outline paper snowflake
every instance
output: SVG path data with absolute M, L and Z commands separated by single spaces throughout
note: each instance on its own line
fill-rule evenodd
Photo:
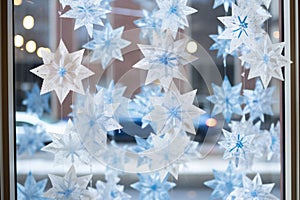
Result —
M 129 110 L 131 115 L 135 118 L 141 119 L 142 121 L 142 128 L 144 128 L 148 125 L 149 125 L 151 121 L 145 119 L 144 117 L 152 111 L 154 107 L 153 106 L 150 100 L 152 96 L 153 97 L 163 97 L 162 88 L 160 85 L 153 84 L 149 84 L 149 85 L 142 86 L 141 91 L 140 93 L 136 95 L 130 104 Z
M 18 155 L 20 155 L 26 152 L 30 155 L 32 156 L 36 152 L 40 150 L 41 150 L 41 148 L 45 146 L 45 143 L 50 141 L 50 139 L 46 132 L 42 127 L 38 126 L 33 126 L 23 125 L 24 133 L 17 134 Z
M 244 90 L 244 95 L 246 103 L 244 110 L 245 113 L 250 113 L 250 120 L 255 120 L 256 118 L 260 118 L 260 120 L 264 122 L 264 114 L 273 115 L 272 108 L 272 104 L 276 103 L 275 102 L 273 98 L 273 94 L 275 90 L 275 87 L 271 87 L 264 89 L 262 84 L 260 80 L 256 80 L 256 85 L 254 90 Z
M 212 82 L 212 86 L 214 93 L 214 95 L 208 96 L 207 99 L 208 100 L 214 104 L 214 107 L 211 114 L 214 116 L 220 113 L 222 113 L 224 117 L 226 122 L 229 123 L 233 114 L 235 114 L 242 115 L 243 113 L 241 106 L 244 102 L 243 98 L 240 94 L 242 86 L 242 82 L 232 87 L 227 76 L 225 76 L 221 87 L 218 86 L 213 83 Z
M 143 10 L 143 13 L 144 17 L 140 19 L 134 21 L 134 23 L 137 27 L 141 29 L 141 36 L 143 39 L 147 38 L 151 43 L 153 40 L 153 32 L 155 32 L 159 35 L 162 31 L 161 24 L 162 26 L 162 19 L 157 18 L 154 14 L 158 11 L 156 9 L 150 12 Z
M 136 153 L 140 153 L 147 150 L 151 148 L 153 148 L 152 139 L 151 135 L 146 139 L 144 139 L 137 136 L 135 136 L 136 145 L 133 146 L 128 149 Z M 144 164 L 146 164 L 151 165 L 151 159 L 145 156 L 139 155 L 137 165 L 140 166 Z
M 230 6 L 235 3 L 235 0 L 215 0 L 214 2 L 213 9 L 217 8 L 218 7 L 223 4 L 226 14 L 227 13 Z
M 161 134 L 174 128 L 178 128 L 193 134 L 196 134 L 194 125 L 193 120 L 205 112 L 203 110 L 193 105 L 194 99 L 196 95 L 196 90 L 186 93 L 181 95 L 178 90 L 174 83 L 172 84 L 170 90 L 162 97 L 152 97 L 153 110 L 149 114 L 144 117 L 144 119 L 154 122 L 157 134 Z
M 47 183 L 47 179 L 42 180 L 38 182 L 37 183 L 31 172 L 30 171 L 26 178 L 24 185 L 24 186 L 19 183 L 17 183 L 17 199 L 20 200 L 50 200 L 49 198 L 43 197 L 43 194 Z
M 118 178 L 118 174 L 116 171 L 108 169 L 105 174 L 105 176 L 106 182 L 98 181 L 96 183 L 96 187 L 95 189 L 90 187 L 87 189 L 89 190 L 91 195 L 89 199 L 96 200 L 127 200 L 131 199 L 131 196 L 124 192 L 124 186 L 118 184 L 120 180 L 120 178 Z
M 282 73 L 281 68 L 290 64 L 290 61 L 286 57 L 281 54 L 284 47 L 286 43 L 280 43 L 272 44 L 272 43 L 268 35 L 269 34 L 265 34 L 263 41 L 254 43 L 256 44 L 249 53 L 242 56 L 240 58 L 243 62 L 247 62 L 251 65 L 249 74 L 248 79 L 256 77 L 260 77 L 265 88 L 267 87 L 272 77 L 276 78 L 280 80 L 284 80 Z
M 87 0 L 76 0 L 71 3 L 71 9 L 65 13 L 60 16 L 60 17 L 65 18 L 72 18 L 76 19 L 75 24 L 74 30 L 75 30 L 83 26 L 85 26 L 90 37 L 93 37 L 93 24 L 102 26 L 104 25 L 102 19 L 106 19 L 108 17 L 105 15 L 111 12 L 111 10 L 107 9 L 107 6 L 101 4 L 101 0 L 95 0 L 91 1 Z
M 268 130 L 267 133 L 268 137 L 267 142 L 267 159 L 270 160 L 273 158 L 278 159 L 280 159 L 280 122 L 276 122 L 278 123 L 276 125 L 272 124 L 271 125 L 269 132 Z
M 31 70 L 30 71 L 36 75 L 44 79 L 43 84 L 41 90 L 41 94 L 44 94 L 53 90 L 55 90 L 56 93 L 61 104 L 63 102 L 67 95 L 71 90 L 80 94 L 84 94 L 83 86 L 81 81 L 86 78 L 91 77 L 94 73 L 82 65 L 81 66 L 81 62 L 83 57 L 84 50 L 77 51 L 72 53 L 69 53 L 63 41 L 61 40 L 58 48 L 55 53 L 44 51 L 42 51 L 42 56 L 44 64 L 38 67 Z
M 231 40 L 229 39 L 219 39 L 219 35 L 222 34 L 223 30 L 221 26 L 218 26 L 218 34 L 216 35 L 210 35 L 208 36 L 216 42 L 210 47 L 210 50 L 218 50 L 217 56 L 218 58 L 222 56 L 223 58 L 223 64 L 225 68 L 226 66 L 226 59 L 227 55 L 231 55 L 236 56 L 236 52 L 229 53 L 230 48 L 230 44 Z
M 26 96 L 28 97 L 21 102 L 23 103 L 21 104 L 26 105 L 27 109 L 25 110 L 29 113 L 31 113 L 35 114 L 39 117 L 40 117 L 45 113 L 43 112 L 48 112 L 49 114 L 50 110 L 51 112 L 49 103 L 50 99 L 50 94 L 48 94 L 40 95 L 40 90 L 39 86 L 35 83 L 33 86 L 33 87 L 30 92 L 26 91 Z
M 92 147 L 101 147 L 99 146 L 105 147 L 106 143 L 107 136 L 107 132 L 121 129 L 123 127 L 115 120 L 114 114 L 119 105 L 119 104 L 112 103 L 106 104 L 104 98 L 104 92 L 101 88 L 96 94 L 92 94 L 89 92 L 84 96 L 82 102 L 80 101 L 73 106 L 73 112 L 75 116 L 74 118 L 75 126 L 77 129 L 81 139 L 86 147 L 90 147 L 94 151 L 98 151 Z M 94 146 L 96 142 L 99 145 Z
M 82 164 L 80 163 L 88 164 L 89 162 L 89 154 L 86 149 L 83 145 L 75 128 L 71 120 L 69 120 L 66 126 L 63 134 L 51 133 L 50 134 L 50 135 L 52 139 L 52 143 L 49 144 L 41 150 L 49 152 L 55 155 L 55 163 L 66 164 L 66 163 L 71 164 Z
M 185 73 L 183 66 L 198 59 L 185 51 L 185 47 L 188 41 L 185 39 L 174 41 L 169 31 L 168 31 L 160 35 L 155 34 L 154 32 L 153 45 L 144 45 L 140 44 L 138 45 L 140 49 L 145 57 L 140 61 L 133 66 L 133 68 L 140 68 L 138 69 L 149 70 L 146 78 L 145 85 L 153 82 L 158 79 L 163 87 L 163 88 L 167 89 L 172 81 L 173 78 L 175 78 L 187 81 Z
M 99 31 L 100 30 L 94 30 L 94 36 L 93 40 L 92 40 L 83 46 L 85 48 L 93 51 L 91 59 L 92 63 L 93 62 L 97 60 L 101 60 L 102 68 L 105 69 L 113 58 L 123 61 L 123 58 L 121 50 L 122 49 L 130 45 L 132 43 L 128 41 L 121 38 L 124 30 L 124 26 L 120 27 L 116 29 L 112 29 L 110 23 L 106 23 L 106 24 L 103 30 Z
M 92 177 L 92 175 L 83 176 L 81 177 L 77 177 L 76 172 L 74 166 L 72 166 L 65 175 L 66 176 L 62 177 L 50 174 L 48 175 L 50 179 L 52 184 L 52 188 L 49 189 L 45 194 L 46 197 L 53 198 L 57 200 L 67 200 L 84 199 L 84 196 L 87 195 L 87 189 L 86 189 L 89 182 Z
M 237 187 L 242 187 L 242 174 L 234 170 L 234 167 L 230 161 L 225 172 L 223 171 L 213 170 L 214 178 L 215 179 L 204 182 L 205 185 L 213 189 L 213 191 L 210 197 L 210 199 L 221 199 L 226 200 L 227 198 L 233 190 Z
M 257 8 L 253 5 L 247 6 L 249 7 L 242 8 L 232 3 L 232 16 L 221 17 L 217 18 L 226 26 L 225 30 L 219 37 L 219 39 L 229 39 L 231 40 L 229 53 L 231 53 L 241 45 L 244 44 L 250 47 L 255 43 L 256 38 L 261 37 L 264 32 L 261 26 L 268 17 L 264 16 L 265 15 L 260 15 L 256 12 L 255 12 Z
M 233 132 L 231 133 L 223 129 L 223 133 L 225 137 L 225 140 L 218 142 L 225 150 L 223 157 L 224 159 L 233 158 L 234 158 L 236 167 L 238 167 L 240 160 L 240 159 L 245 160 L 247 160 L 246 155 L 255 151 L 254 144 L 253 146 L 252 142 L 255 136 L 254 134 L 250 135 L 245 135 L 244 133 L 237 131 L 239 132 Z
M 193 13 L 197 12 L 197 10 L 186 5 L 188 0 L 156 0 L 157 6 L 158 4 L 159 10 L 155 13 L 156 17 L 162 20 L 162 30 L 168 30 L 168 29 L 172 31 L 173 38 L 175 38 L 178 30 L 178 28 L 184 29 L 184 28 L 189 26 L 187 18 L 187 15 L 193 14 Z
M 274 183 L 268 184 L 262 184 L 262 182 L 261 178 L 259 174 L 257 174 L 252 181 L 247 176 L 243 175 L 243 186 L 235 189 L 228 197 L 227 200 L 236 199 L 240 199 L 255 200 L 262 199 L 275 200 L 280 199 L 275 196 L 271 194 L 272 188 L 273 188 L 275 184 Z
M 139 182 L 132 184 L 131 187 L 139 191 L 140 192 L 139 199 L 140 200 L 154 200 L 152 199 L 159 200 L 167 200 L 171 199 L 169 197 L 168 190 L 172 189 L 176 184 L 171 182 L 167 182 L 167 177 L 163 180 L 161 180 L 159 175 L 158 173 L 155 173 L 151 174 L 138 174 L 139 180 Z

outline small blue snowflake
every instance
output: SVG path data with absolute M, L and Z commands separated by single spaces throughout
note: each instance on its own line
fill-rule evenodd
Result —
M 141 138 L 135 135 L 136 145 L 129 148 L 132 151 L 136 153 L 140 153 L 144 151 L 149 150 L 151 148 L 153 148 L 152 139 L 152 137 L 150 136 L 146 139 Z M 138 166 L 140 166 L 144 164 L 151 164 L 151 160 L 145 156 L 140 155 L 138 159 Z
M 145 10 L 143 10 L 143 13 L 144 17 L 140 19 L 134 21 L 135 25 L 140 28 L 141 28 L 141 36 L 143 39 L 148 38 L 150 42 L 152 41 L 153 37 L 153 32 L 155 32 L 158 34 L 160 34 L 162 30 L 161 29 L 162 19 L 157 18 L 154 14 L 158 11 L 156 9 L 151 12 L 149 12 Z
M 272 123 L 269 131 L 267 131 L 268 138 L 267 147 L 267 159 L 270 160 L 273 158 L 277 159 L 278 161 L 280 158 L 280 122 L 276 122 L 278 123 L 275 125 L 273 124 Z
M 32 90 L 30 92 L 26 91 L 26 94 L 27 98 L 22 101 L 22 104 L 27 106 L 27 112 L 30 113 L 36 114 L 37 116 L 41 117 L 44 113 L 45 112 L 49 113 L 51 111 L 49 103 L 50 98 L 50 94 L 48 94 L 40 95 L 40 90 L 39 86 L 35 83 L 33 86 Z
M 227 76 L 225 76 L 221 87 L 218 86 L 213 83 L 212 86 L 214 93 L 214 95 L 210 96 L 207 97 L 207 101 L 208 100 L 214 104 L 215 104 L 212 113 L 213 116 L 217 114 L 222 113 L 224 117 L 226 122 L 229 123 L 233 113 L 237 114 L 242 115 L 243 113 L 241 106 L 244 102 L 243 98 L 240 94 L 241 89 L 242 87 L 242 83 L 240 83 L 235 86 L 231 87 L 231 85 L 229 81 Z
M 275 87 L 270 87 L 266 89 L 265 90 L 262 84 L 262 83 L 259 79 L 257 79 L 255 89 L 253 90 L 244 90 L 244 93 L 246 104 L 244 111 L 246 113 L 250 113 L 250 120 L 254 120 L 259 117 L 261 121 L 264 121 L 264 114 L 273 115 L 272 108 L 272 104 L 276 102 L 275 101 L 272 96 L 275 90 Z
M 131 187 L 139 191 L 140 192 L 139 199 L 140 200 L 167 200 L 171 199 L 169 197 L 168 190 L 172 189 L 176 184 L 171 182 L 167 182 L 167 178 L 168 176 L 163 180 L 160 179 L 159 173 L 154 173 L 152 174 L 138 174 L 139 180 L 139 182 L 132 184 Z
M 235 171 L 231 162 L 232 161 L 230 161 L 226 170 L 227 171 L 221 171 L 213 170 L 213 172 L 215 179 L 204 182 L 205 185 L 213 189 L 215 189 L 214 190 L 211 195 L 210 199 L 221 199 L 226 200 L 227 198 L 233 190 L 237 187 L 241 187 L 242 185 L 242 174 Z
M 48 135 L 46 133 L 44 129 L 38 126 L 31 126 L 25 125 L 23 126 L 24 132 L 17 135 L 18 155 L 20 155 L 26 152 L 28 152 L 28 154 L 32 156 L 36 152 L 40 150 L 41 150 L 41 148 L 45 146 L 45 143 L 50 141 L 50 139 Z
M 228 12 L 228 8 L 230 7 L 232 3 L 235 3 L 235 0 L 215 0 L 214 2 L 213 9 L 217 8 L 218 7 L 223 4 L 226 14 Z
M 19 183 L 17 183 L 17 199 L 20 200 L 50 200 L 49 198 L 43 197 L 43 194 L 47 183 L 47 179 L 44 179 L 38 182 L 37 183 L 31 172 L 30 171 L 26 178 L 24 185 L 24 186 Z

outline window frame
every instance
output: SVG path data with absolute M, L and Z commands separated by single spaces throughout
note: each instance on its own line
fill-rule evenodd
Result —
M 284 188 L 282 188 L 281 199 L 300 199 L 299 189 L 300 185 L 299 165 L 300 155 L 299 151 L 300 141 L 299 132 L 300 134 L 300 108 L 299 103 L 300 99 L 299 56 L 300 58 L 299 47 L 299 5 L 298 0 L 281 0 L 281 35 L 286 43 L 285 55 L 294 62 L 284 70 L 285 74 L 285 81 L 282 85 L 282 90 L 285 95 L 281 103 L 286 107 L 282 111 L 283 129 L 286 134 L 282 136 L 282 163 L 282 171 L 281 178 Z M 13 39 L 13 0 L 1 0 L 0 5 L 0 18 L 1 24 L 0 39 L 0 59 L 1 63 L 0 78 L 1 76 L 0 85 L 1 88 L 0 93 L 0 168 L 0 193 L 1 199 L 16 199 L 16 187 L 15 177 L 16 173 L 15 160 L 15 136 L 14 132 L 15 127 L 14 98 L 14 86 Z

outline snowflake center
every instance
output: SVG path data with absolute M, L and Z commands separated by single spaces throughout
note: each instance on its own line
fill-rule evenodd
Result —
M 244 144 L 243 144 L 242 140 L 238 140 L 236 143 L 236 147 L 239 148 L 243 148 Z
M 107 47 L 111 45 L 111 41 L 110 40 L 106 40 L 105 43 L 106 48 Z
M 67 70 L 63 67 L 59 67 L 58 71 L 57 72 L 61 77 L 65 77 L 64 76 L 67 72 Z
M 169 55 L 168 53 L 164 53 L 159 59 L 160 62 L 165 65 L 170 66 L 172 66 L 175 65 L 170 62 L 177 59 L 175 58 L 177 57 L 171 57 L 169 52 Z
M 244 19 L 240 19 L 242 18 L 239 16 L 238 17 L 239 25 L 238 23 L 239 28 L 238 28 L 232 32 L 236 32 L 239 31 L 238 38 L 240 38 L 243 32 L 244 32 L 247 37 L 248 35 L 248 34 L 246 30 L 248 27 L 248 23 L 246 21 L 248 17 L 249 16 L 245 16 Z
M 70 198 L 70 196 L 73 191 L 73 189 L 68 189 L 70 188 L 66 189 L 66 190 L 62 192 L 58 192 L 58 194 L 61 194 L 68 198 L 69 196 Z
M 177 6 L 173 6 L 175 5 L 171 6 L 169 11 L 171 15 L 172 14 L 177 14 L 177 10 L 178 10 Z
M 225 183 L 227 191 L 230 193 L 233 191 L 233 186 L 232 182 L 227 182 Z
M 257 191 L 255 190 L 251 192 L 251 196 L 253 197 L 257 197 L 258 195 L 257 196 Z
M 180 119 L 179 112 L 180 114 L 180 108 L 178 107 L 174 107 L 170 109 L 169 112 L 169 113 L 172 118 L 176 118 Z
M 157 189 L 157 185 L 155 184 L 154 183 L 151 187 L 152 192 L 153 191 L 156 191 Z
M 270 60 L 269 56 L 265 54 L 264 56 L 263 54 L 263 60 L 265 64 L 268 64 Z
M 89 122 L 90 127 L 93 127 L 95 125 L 95 121 L 91 119 Z
M 116 191 L 112 191 L 111 190 L 110 195 L 112 198 L 117 198 L 118 196 L 118 192 Z

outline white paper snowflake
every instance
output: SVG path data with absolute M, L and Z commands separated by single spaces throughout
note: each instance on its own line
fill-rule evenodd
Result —
M 170 32 L 168 31 L 160 35 L 154 33 L 153 44 L 151 45 L 144 45 L 140 44 L 138 45 L 140 49 L 145 57 L 140 61 L 132 67 L 141 69 L 148 70 L 148 73 L 146 78 L 145 85 L 153 82 L 158 79 L 163 87 L 166 89 L 168 88 L 173 78 L 175 78 L 187 81 L 185 73 L 183 66 L 196 60 L 196 57 L 186 52 L 185 49 L 187 43 L 187 39 L 183 39 L 175 41 L 172 37 Z
M 256 38 L 261 37 L 265 31 L 262 29 L 262 25 L 268 17 L 263 15 L 259 15 L 256 11 L 257 7 L 253 5 L 247 6 L 249 7 L 242 8 L 232 3 L 232 16 L 221 17 L 217 18 L 226 26 L 225 31 L 218 37 L 221 39 L 231 39 L 230 48 L 230 53 L 237 49 L 240 45 L 244 44 L 250 47 L 255 43 Z
M 113 58 L 123 61 L 123 58 L 121 50 L 122 49 L 130 45 L 132 43 L 128 41 L 121 38 L 124 30 L 124 26 L 120 27 L 116 29 L 112 29 L 110 23 L 106 23 L 106 24 L 103 30 L 99 31 L 100 30 L 94 30 L 93 40 L 92 40 L 83 46 L 85 48 L 93 51 L 91 59 L 91 63 L 97 60 L 101 60 L 102 68 L 105 69 Z
M 102 26 L 104 25 L 102 19 L 106 19 L 108 17 L 105 15 L 111 12 L 111 10 L 107 9 L 107 6 L 101 4 L 101 0 L 92 0 L 94 1 L 86 0 L 76 0 L 71 3 L 71 9 L 65 13 L 60 16 L 60 17 L 65 18 L 72 18 L 76 19 L 75 24 L 74 30 L 75 30 L 83 26 L 85 26 L 87 30 L 90 37 L 93 37 L 93 24 Z
M 52 198 L 58 200 L 72 200 L 87 199 L 83 196 L 87 195 L 87 189 L 86 189 L 89 182 L 92 177 L 92 175 L 83 176 L 81 177 L 77 177 L 76 172 L 74 167 L 73 165 L 65 175 L 66 176 L 62 177 L 50 174 L 48 175 L 50 179 L 52 184 L 52 188 L 51 188 L 44 194 L 46 198 L 47 197 Z
M 193 13 L 197 12 L 197 10 L 186 5 L 188 0 L 156 0 L 157 6 L 158 4 L 159 9 L 156 13 L 156 16 L 162 20 L 162 30 L 168 30 L 168 29 L 172 31 L 173 38 L 175 38 L 178 30 L 178 28 L 184 29 L 184 28 L 189 26 L 187 18 L 187 15 L 193 14 Z
M 249 74 L 248 79 L 256 77 L 260 77 L 265 88 L 267 87 L 272 77 L 276 78 L 280 80 L 284 80 L 282 73 L 281 68 L 290 64 L 290 61 L 286 57 L 281 54 L 285 44 L 284 42 L 280 43 L 272 44 L 272 43 L 267 33 L 265 35 L 262 42 L 255 42 L 255 46 L 252 47 L 250 53 L 244 55 L 240 57 L 241 60 L 250 64 L 251 65 Z
M 44 51 L 42 51 L 42 56 L 44 64 L 29 71 L 44 79 L 41 90 L 41 94 L 44 94 L 53 90 L 55 91 L 61 104 L 63 102 L 67 95 L 71 90 L 80 94 L 84 94 L 84 88 L 83 90 L 82 80 L 89 77 L 95 74 L 87 68 L 82 65 L 81 63 L 83 56 L 84 50 L 77 51 L 72 53 L 69 53 L 63 41 L 61 40 L 58 48 L 55 53 Z

